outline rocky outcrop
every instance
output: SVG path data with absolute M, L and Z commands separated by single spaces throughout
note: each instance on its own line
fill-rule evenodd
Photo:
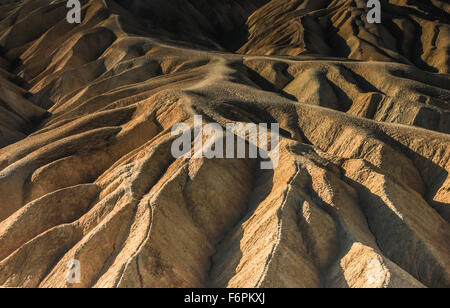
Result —
M 20 0 L 0 3 L 0 283 L 4 287 L 444 287 L 450 287 L 450 158 L 449 5 L 444 1 L 382 1 L 383 23 L 369 25 L 363 15 L 367 10 L 365 1 L 269 0 L 197 1 L 84 0 L 81 25 L 66 23 L 66 1 Z M 261 158 L 234 159 L 173 157 L 170 149 L 176 137 L 171 134 L 172 127 L 179 122 L 194 128 L 194 115 L 202 115 L 205 123 L 276 123 L 280 124 L 279 166 L 273 170 L 260 170 Z M 66 278 L 71 259 L 79 260 L 82 266 L 80 283 L 69 283 Z

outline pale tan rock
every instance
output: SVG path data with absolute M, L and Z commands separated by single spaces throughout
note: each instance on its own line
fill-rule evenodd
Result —
M 368 24 L 364 16 L 366 1 L 284 0 L 252 0 L 144 1 L 84 0 L 82 11 L 83 21 L 80 25 L 66 23 L 66 1 L 24 0 L 0 3 L 0 287 L 247 287 L 251 288 L 282 287 L 398 288 L 450 287 L 450 140 L 449 31 L 448 17 L 450 6 L 441 0 L 422 5 L 403 0 L 384 1 L 382 24 Z M 202 115 L 205 123 L 278 123 L 280 127 L 279 164 L 274 170 L 260 170 L 261 159 L 178 158 L 171 155 L 173 125 L 183 122 L 193 129 L 195 115 Z M 68 266 L 73 259 L 81 262 L 81 283 L 67 281 Z

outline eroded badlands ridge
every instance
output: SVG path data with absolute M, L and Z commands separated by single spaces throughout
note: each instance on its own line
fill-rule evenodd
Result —
M 450 6 L 444 1 L 382 1 L 383 23 L 367 24 L 365 17 L 365 1 L 287 0 L 209 0 L 83 1 L 82 25 L 66 23 L 66 1 L 32 0 L 2 0 L 0 8 L 0 287 L 450 287 L 450 104 Z M 281 127 L 280 164 L 275 170 L 260 170 L 257 159 L 175 159 L 171 154 L 171 127 L 180 121 L 192 125 L 195 114 L 216 123 L 279 123 Z M 82 264 L 81 284 L 67 284 L 67 264 L 74 258 Z

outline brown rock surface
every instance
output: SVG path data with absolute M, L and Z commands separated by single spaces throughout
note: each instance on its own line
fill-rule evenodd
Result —
M 450 5 L 444 0 L 420 1 L 382 0 L 383 23 L 370 25 L 365 18 L 366 0 L 83 0 L 81 25 L 66 22 L 66 1 L 34 0 L 0 0 L 0 287 L 450 287 Z M 171 153 L 173 125 L 182 121 L 192 127 L 195 114 L 225 127 L 226 123 L 280 123 L 279 166 L 273 170 L 259 170 L 259 159 L 226 159 L 174 158 Z M 67 265 L 74 258 L 82 264 L 81 284 L 67 283 Z

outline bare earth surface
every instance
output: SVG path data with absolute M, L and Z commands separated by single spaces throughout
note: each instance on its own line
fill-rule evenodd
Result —
M 446 0 L 391 0 L 382 2 L 382 24 L 367 24 L 365 0 L 84 0 L 81 25 L 66 22 L 66 1 L 34 0 L 0 0 L 0 286 L 7 287 L 450 287 L 450 6 Z M 258 159 L 175 159 L 171 154 L 171 127 L 180 121 L 192 125 L 196 113 L 211 123 L 280 123 L 280 165 L 274 170 L 260 170 Z M 72 258 L 81 261 L 81 284 L 66 283 L 67 265 Z

